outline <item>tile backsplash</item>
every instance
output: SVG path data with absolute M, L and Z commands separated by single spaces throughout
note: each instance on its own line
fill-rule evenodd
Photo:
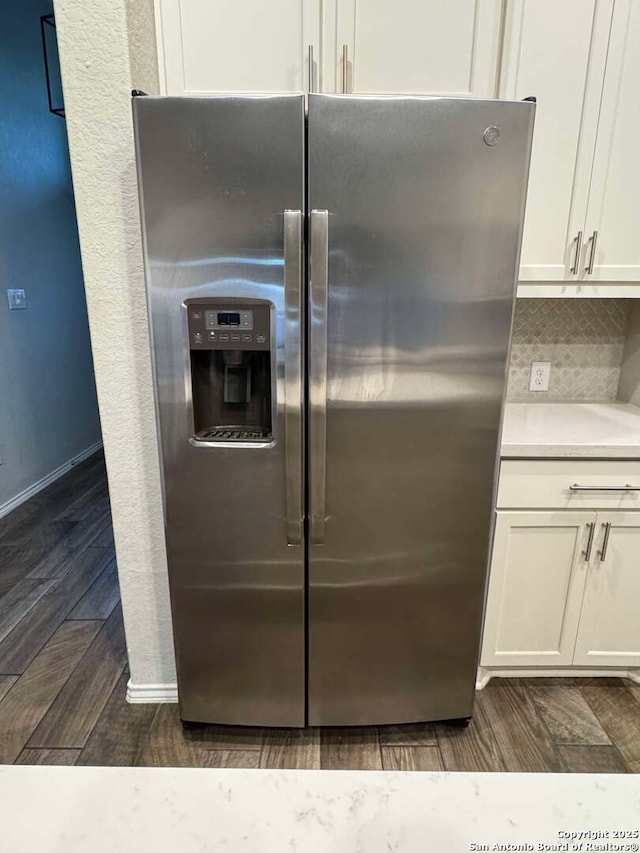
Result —
M 508 382 L 508 399 L 535 402 L 563 399 L 606 401 L 616 399 L 630 305 L 627 299 L 518 299 L 516 307 Z M 531 361 L 551 361 L 549 392 L 544 393 L 528 391 Z

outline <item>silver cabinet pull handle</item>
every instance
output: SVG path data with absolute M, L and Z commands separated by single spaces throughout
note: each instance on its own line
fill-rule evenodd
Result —
M 590 561 L 595 529 L 595 522 L 591 522 L 586 524 L 589 530 L 589 534 L 586 549 L 582 552 L 586 562 Z
M 579 264 L 582 246 L 583 235 L 583 231 L 579 231 L 575 239 L 575 250 L 574 261 L 570 271 L 573 274 L 577 274 L 579 269 Z
M 602 523 L 602 527 L 604 528 L 604 534 L 602 546 L 601 550 L 597 551 L 601 562 L 604 562 L 606 557 L 609 539 L 611 528 L 611 522 Z
M 342 50 L 342 93 L 347 94 L 349 90 L 348 83 L 348 73 L 349 69 L 348 56 L 348 45 L 343 43 Z
M 598 491 L 596 492 L 611 491 L 621 492 L 628 491 L 640 491 L 640 486 L 635 486 L 630 484 L 606 486 L 596 485 L 582 485 L 575 483 L 569 486 L 569 490 L 573 492 L 588 491 Z
M 308 89 L 309 93 L 315 92 L 315 72 L 314 53 L 314 49 L 312 43 L 308 47 Z
M 303 487 L 302 440 L 302 372 L 301 349 L 302 319 L 301 314 L 302 262 L 302 212 L 298 210 L 284 210 L 284 296 L 285 300 L 284 337 L 284 394 L 286 511 L 287 542 L 291 545 L 302 545 L 303 521 L 302 501 Z
M 593 273 L 598 235 L 598 231 L 596 230 L 592 233 L 591 242 L 591 246 L 589 260 L 586 269 L 587 274 L 591 275 Z
M 310 418 L 309 426 L 310 446 L 310 459 L 309 466 L 310 534 L 311 544 L 323 544 L 325 535 L 326 515 L 326 420 L 327 394 L 327 320 L 328 298 L 328 210 L 312 210 L 310 216 L 310 323 L 309 386 Z

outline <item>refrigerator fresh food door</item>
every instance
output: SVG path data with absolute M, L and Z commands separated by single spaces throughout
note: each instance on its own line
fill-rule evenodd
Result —
M 135 98 L 133 104 L 162 464 L 169 575 L 181 715 L 184 720 L 232 724 L 304 726 L 305 719 L 302 364 L 301 348 L 304 184 L 304 97 L 283 97 Z
M 534 112 L 534 104 L 455 99 L 387 98 L 310 95 L 308 149 L 310 232 L 309 435 L 309 723 L 313 725 L 378 724 L 467 717 L 472 713 L 501 412 Z

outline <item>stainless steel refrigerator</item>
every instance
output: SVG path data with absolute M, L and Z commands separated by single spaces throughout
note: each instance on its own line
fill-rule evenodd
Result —
M 134 97 L 133 106 L 164 494 L 165 524 L 181 718 L 185 721 L 269 726 L 356 725 L 468 718 L 472 712 L 492 512 L 493 491 L 534 112 L 532 102 L 315 95 L 304 96 Z

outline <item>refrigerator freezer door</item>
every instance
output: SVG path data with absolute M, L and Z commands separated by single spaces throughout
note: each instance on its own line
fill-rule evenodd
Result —
M 159 426 L 163 464 L 166 535 L 181 717 L 186 720 L 249 725 L 304 725 L 304 546 L 302 536 L 302 369 L 301 336 L 302 215 L 304 208 L 304 97 L 135 98 L 134 113 Z M 256 429 L 216 429 L 213 412 L 224 412 L 222 427 L 232 423 L 236 412 Z M 221 436 L 220 440 L 195 440 L 193 397 L 197 390 L 200 437 Z M 269 428 L 252 422 L 262 413 Z
M 309 723 L 315 725 L 378 724 L 467 717 L 472 713 L 491 519 L 493 486 L 534 109 L 533 104 L 454 99 L 378 98 L 311 95 L 309 107 L 310 311 L 310 406 Z

